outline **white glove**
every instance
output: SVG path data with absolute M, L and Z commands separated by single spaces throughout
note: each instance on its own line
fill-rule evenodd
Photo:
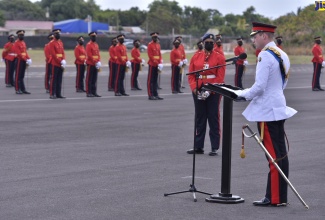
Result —
M 243 92 L 242 90 L 235 90 L 233 91 L 238 97 L 242 97 L 241 96 Z
M 178 66 L 181 67 L 182 67 L 184 63 L 182 62 L 184 61 L 180 61 Z
M 185 66 L 188 62 L 188 60 L 186 59 L 185 60 L 184 58 L 183 63 Z
M 32 64 L 32 60 L 31 59 L 27 59 L 26 62 L 26 63 L 28 66 Z
M 67 61 L 63 60 L 61 62 L 61 67 L 64 68 L 66 67 L 66 62 Z
M 131 62 L 130 61 L 126 61 L 126 65 L 129 69 L 131 66 Z
M 322 67 L 325 67 L 325 61 L 322 62 Z
M 145 63 L 145 60 L 143 58 L 142 60 L 142 65 L 146 64 Z
M 5 61 L 2 57 L 1 62 L 5 62 Z
M 247 60 L 245 60 L 243 64 L 245 65 L 245 66 L 249 64 Z
M 162 71 L 163 67 L 163 64 L 161 63 L 159 64 L 158 65 L 158 70 L 161 71 Z
M 101 62 L 99 60 L 95 65 L 96 69 L 100 69 L 101 65 Z

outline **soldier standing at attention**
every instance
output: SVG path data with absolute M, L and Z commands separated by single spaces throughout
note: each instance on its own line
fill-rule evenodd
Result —
M 214 50 L 220 54 L 222 54 L 224 57 L 224 53 L 222 43 L 222 38 L 221 34 L 217 34 L 216 36 L 215 34 L 216 39 L 216 43 L 214 47 Z
M 158 71 L 161 71 L 163 67 L 161 53 L 160 44 L 157 42 L 159 33 L 158 32 L 154 32 L 149 35 L 152 37 L 152 41 L 148 44 L 147 51 L 149 59 L 148 62 L 149 67 L 148 70 L 147 88 L 148 94 L 148 99 L 151 100 L 163 100 L 163 98 L 159 97 L 157 90 L 158 88 Z
M 87 43 L 86 48 L 87 59 L 86 60 L 87 68 L 86 87 L 86 91 L 87 97 L 101 97 L 101 96 L 97 94 L 97 83 L 98 71 L 99 73 L 101 67 L 100 56 L 99 47 L 97 43 L 96 42 L 97 33 L 95 32 L 91 32 L 88 34 L 90 37 L 90 41 Z
M 145 60 L 140 57 L 140 51 L 139 49 L 140 45 L 140 41 L 135 39 L 133 43 L 134 47 L 131 51 L 132 60 L 131 61 L 131 67 L 132 71 L 131 80 L 131 90 L 142 90 L 139 85 L 138 79 L 138 75 L 141 68 L 139 67 L 144 64 Z
M 132 62 L 128 61 L 126 46 L 124 45 L 124 41 L 125 35 L 121 34 L 122 35 L 118 35 L 117 38 L 119 43 L 116 45 L 115 50 L 117 58 L 117 73 L 115 83 L 115 96 L 130 96 L 125 91 L 124 85 L 125 73 L 127 69 L 125 68 L 129 68 L 131 67 L 131 63 Z
M 244 66 L 249 64 L 248 63 L 246 60 L 238 59 L 236 62 L 235 67 L 236 65 L 235 80 L 235 86 L 240 87 L 238 88 L 243 88 L 242 82 L 242 78 L 244 73 Z M 243 43 L 241 36 L 240 38 L 237 38 L 237 42 L 238 46 L 235 47 L 234 52 L 235 56 L 239 56 L 241 54 L 245 52 L 245 50 L 243 46 L 242 47 Z
M 320 87 L 320 82 L 321 68 L 325 66 L 325 63 L 322 52 L 322 49 L 320 45 L 322 40 L 320 36 L 314 38 L 315 42 L 315 43 L 312 49 L 313 57 L 313 59 L 312 60 L 314 69 L 312 81 L 312 91 L 323 91 L 325 90 Z
M 50 93 L 50 84 L 52 68 L 51 61 L 51 54 L 49 50 L 49 45 L 54 38 L 54 37 L 53 33 L 50 33 L 47 38 L 48 38 L 49 42 L 50 43 L 45 44 L 44 49 L 45 59 L 46 63 L 45 76 L 45 85 L 46 93 Z
M 64 49 L 63 43 L 60 38 L 60 35 L 61 29 L 54 29 L 53 31 L 54 39 L 49 45 L 49 50 L 51 54 L 52 76 L 51 75 L 50 90 L 50 99 L 65 98 L 61 93 L 62 85 L 63 73 L 66 66 L 65 54 Z
M 183 93 L 180 88 L 181 86 L 179 78 L 181 77 L 180 72 L 182 68 L 183 64 L 182 56 L 182 52 L 179 48 L 180 44 L 180 40 L 176 38 L 173 43 L 174 45 L 174 47 L 170 54 L 171 67 L 172 71 L 171 78 L 171 89 L 173 94 L 182 93 Z
M 111 46 L 109 48 L 109 64 L 108 62 L 109 68 L 109 72 L 108 87 L 108 91 L 114 91 L 115 86 L 116 74 L 116 69 L 117 63 L 116 65 L 117 57 L 115 52 L 115 48 L 117 44 L 118 43 L 117 38 L 113 38 L 111 42 Z
M 184 80 L 183 72 L 184 72 L 183 70 L 187 64 L 188 62 L 187 58 L 186 60 L 186 55 L 184 45 L 182 43 L 182 36 L 177 36 L 175 39 L 179 40 L 180 44 L 178 49 L 180 50 L 181 54 L 181 60 L 183 63 L 182 68 L 181 66 L 182 70 L 181 69 L 179 79 L 180 87 L 182 88 L 186 88 L 182 85 L 184 84 L 183 80 Z
M 278 36 L 275 38 L 277 43 L 276 42 L 276 46 L 280 48 L 282 51 L 283 49 L 282 43 L 283 41 L 282 36 Z
M 2 61 L 5 62 L 6 67 L 5 76 L 5 81 L 6 87 L 13 87 L 14 85 L 14 79 L 15 63 L 17 54 L 16 54 L 14 46 L 15 38 L 13 34 L 12 34 L 8 36 L 8 41 L 4 46 L 4 48 L 2 54 Z
M 26 45 L 24 41 L 24 36 L 25 32 L 24 30 L 20 30 L 15 33 L 18 35 L 18 39 L 16 41 L 14 45 L 16 53 L 17 53 L 17 64 L 16 69 L 15 86 L 16 94 L 30 94 L 30 92 L 26 91 L 24 80 L 26 68 L 30 65 L 31 65 L 32 61 L 29 56 L 26 49 Z
M 75 59 L 76 71 L 76 92 L 80 93 L 85 92 L 86 92 L 84 88 L 84 77 L 86 61 L 86 51 L 83 45 L 84 45 L 84 40 L 82 36 L 79 36 L 77 39 L 77 43 L 78 43 L 74 50 Z

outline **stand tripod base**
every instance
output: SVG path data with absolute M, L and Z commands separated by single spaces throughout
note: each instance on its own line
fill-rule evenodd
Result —
M 242 198 L 238 196 L 230 194 L 226 194 L 220 193 L 219 194 L 211 195 L 210 198 L 206 198 L 206 202 L 219 203 L 233 204 L 238 203 L 243 203 L 245 200 Z
M 199 193 L 207 195 L 212 195 L 212 194 L 196 190 L 196 187 L 195 186 L 191 184 L 190 187 L 190 189 L 189 190 L 176 192 L 170 193 L 165 193 L 164 196 L 172 195 L 177 194 L 185 193 L 189 192 L 193 193 L 194 202 L 197 202 L 196 194 L 194 193 Z

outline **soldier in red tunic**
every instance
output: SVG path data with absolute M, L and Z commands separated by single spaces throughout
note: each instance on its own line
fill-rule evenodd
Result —
M 183 71 L 185 67 L 188 63 L 188 61 L 186 57 L 185 49 L 183 43 L 182 45 L 182 40 L 183 40 L 182 36 L 178 36 L 174 39 L 178 39 L 180 43 L 179 48 L 178 48 L 181 52 L 181 60 L 183 63 L 182 68 L 180 72 L 179 83 L 180 81 L 180 88 L 185 88 L 184 83 L 184 71 Z
M 312 60 L 314 69 L 312 81 L 312 91 L 323 91 L 325 90 L 320 87 L 320 82 L 321 68 L 325 66 L 325 63 L 322 52 L 322 49 L 320 45 L 322 40 L 320 36 L 314 38 L 315 42 L 315 43 L 312 49 L 313 57 L 313 59 Z
M 117 44 L 118 43 L 117 38 L 113 38 L 111 42 L 111 46 L 110 46 L 108 51 L 109 53 L 109 63 L 108 61 L 109 71 L 108 87 L 108 91 L 114 91 L 115 87 L 116 74 L 117 64 L 116 65 L 117 57 L 115 52 L 115 48 Z
M 62 89 L 62 85 L 63 73 L 66 66 L 65 54 L 64 49 L 63 43 L 60 38 L 61 29 L 54 29 L 53 32 L 54 37 L 53 41 L 49 44 L 49 50 L 51 54 L 52 76 L 51 75 L 50 90 L 50 99 L 65 98 L 67 98 L 62 95 L 61 91 Z
M 243 88 L 242 82 L 242 78 L 244 73 L 244 68 L 248 63 L 246 60 L 238 59 L 235 64 L 236 69 L 235 76 L 235 80 L 234 78 L 235 84 L 235 86 L 242 88 Z M 239 56 L 241 54 L 245 52 L 245 50 L 243 46 L 243 41 L 241 37 L 239 38 L 237 38 L 237 42 L 238 46 L 235 47 L 234 52 L 235 56 Z
M 77 44 L 74 50 L 75 59 L 76 71 L 76 92 L 83 93 L 81 92 L 86 92 L 84 88 L 84 77 L 86 61 L 86 51 L 84 45 L 84 38 L 81 36 L 80 35 L 77 39 Z
M 220 54 L 222 54 L 224 57 L 224 53 L 222 43 L 222 36 L 221 34 L 217 34 L 216 36 L 215 34 L 216 39 L 216 43 L 214 47 L 214 50 Z
M 278 36 L 274 39 L 276 39 L 276 46 L 280 48 L 282 51 L 283 49 L 283 45 L 282 47 L 283 40 L 282 36 Z
M 151 100 L 163 100 L 163 98 L 159 96 L 157 91 L 158 87 L 158 71 L 162 71 L 163 66 L 162 61 L 160 44 L 158 42 L 158 37 L 159 33 L 158 32 L 154 32 L 149 35 L 152 37 L 152 41 L 148 44 L 147 51 L 149 60 L 148 61 L 149 68 L 148 69 L 148 77 L 147 81 L 148 99 Z
M 174 45 L 174 47 L 170 54 L 171 67 L 172 71 L 171 78 L 171 89 L 173 94 L 182 93 L 183 93 L 181 90 L 181 84 L 179 78 L 181 77 L 180 72 L 182 69 L 183 64 L 184 66 L 183 60 L 182 49 L 180 49 L 180 40 L 176 38 L 173 43 Z
M 52 41 L 54 38 L 54 37 L 53 33 L 50 33 L 47 38 L 48 38 L 49 42 L 44 46 L 44 52 L 46 65 L 45 74 L 45 85 L 46 93 L 50 93 L 50 82 L 52 69 L 51 60 L 51 54 L 49 50 L 49 45 Z
M 139 48 L 140 46 L 140 41 L 138 40 L 134 40 L 133 43 L 134 47 L 131 51 L 131 58 L 132 56 L 131 65 L 132 72 L 131 79 L 131 90 L 142 90 L 139 85 L 138 79 L 138 75 L 140 70 L 140 66 L 144 64 L 145 60 L 140 57 L 141 56 Z
M 25 32 L 24 30 L 20 30 L 15 33 L 18 35 L 18 39 L 16 41 L 14 45 L 16 53 L 17 53 L 17 64 L 16 69 L 15 86 L 16 94 L 30 94 L 30 92 L 26 91 L 24 80 L 26 68 L 30 65 L 31 65 L 32 61 L 29 56 L 27 52 L 26 45 L 24 41 L 24 36 Z
M 16 54 L 14 45 L 15 39 L 14 35 L 12 34 L 8 36 L 8 41 L 4 46 L 4 48 L 2 54 L 2 61 L 5 62 L 6 67 L 5 76 L 5 81 L 6 87 L 13 87 L 14 85 L 14 79 L 15 63 L 17 54 Z

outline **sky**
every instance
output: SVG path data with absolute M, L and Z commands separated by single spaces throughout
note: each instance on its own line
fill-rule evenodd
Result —
M 197 7 L 204 9 L 202 10 L 213 9 L 217 9 L 223 16 L 230 13 L 236 14 L 240 14 L 244 11 L 250 6 L 254 6 L 257 13 L 269 18 L 274 19 L 291 12 L 297 12 L 298 7 L 303 8 L 311 4 L 315 4 L 315 1 L 307 0 L 246 0 L 178 0 L 179 6 L 182 7 L 186 6 Z M 102 10 L 110 9 L 121 10 L 128 10 L 132 7 L 137 7 L 141 10 L 148 10 L 148 5 L 154 1 L 152 0 L 95 0 L 96 4 L 100 6 Z

